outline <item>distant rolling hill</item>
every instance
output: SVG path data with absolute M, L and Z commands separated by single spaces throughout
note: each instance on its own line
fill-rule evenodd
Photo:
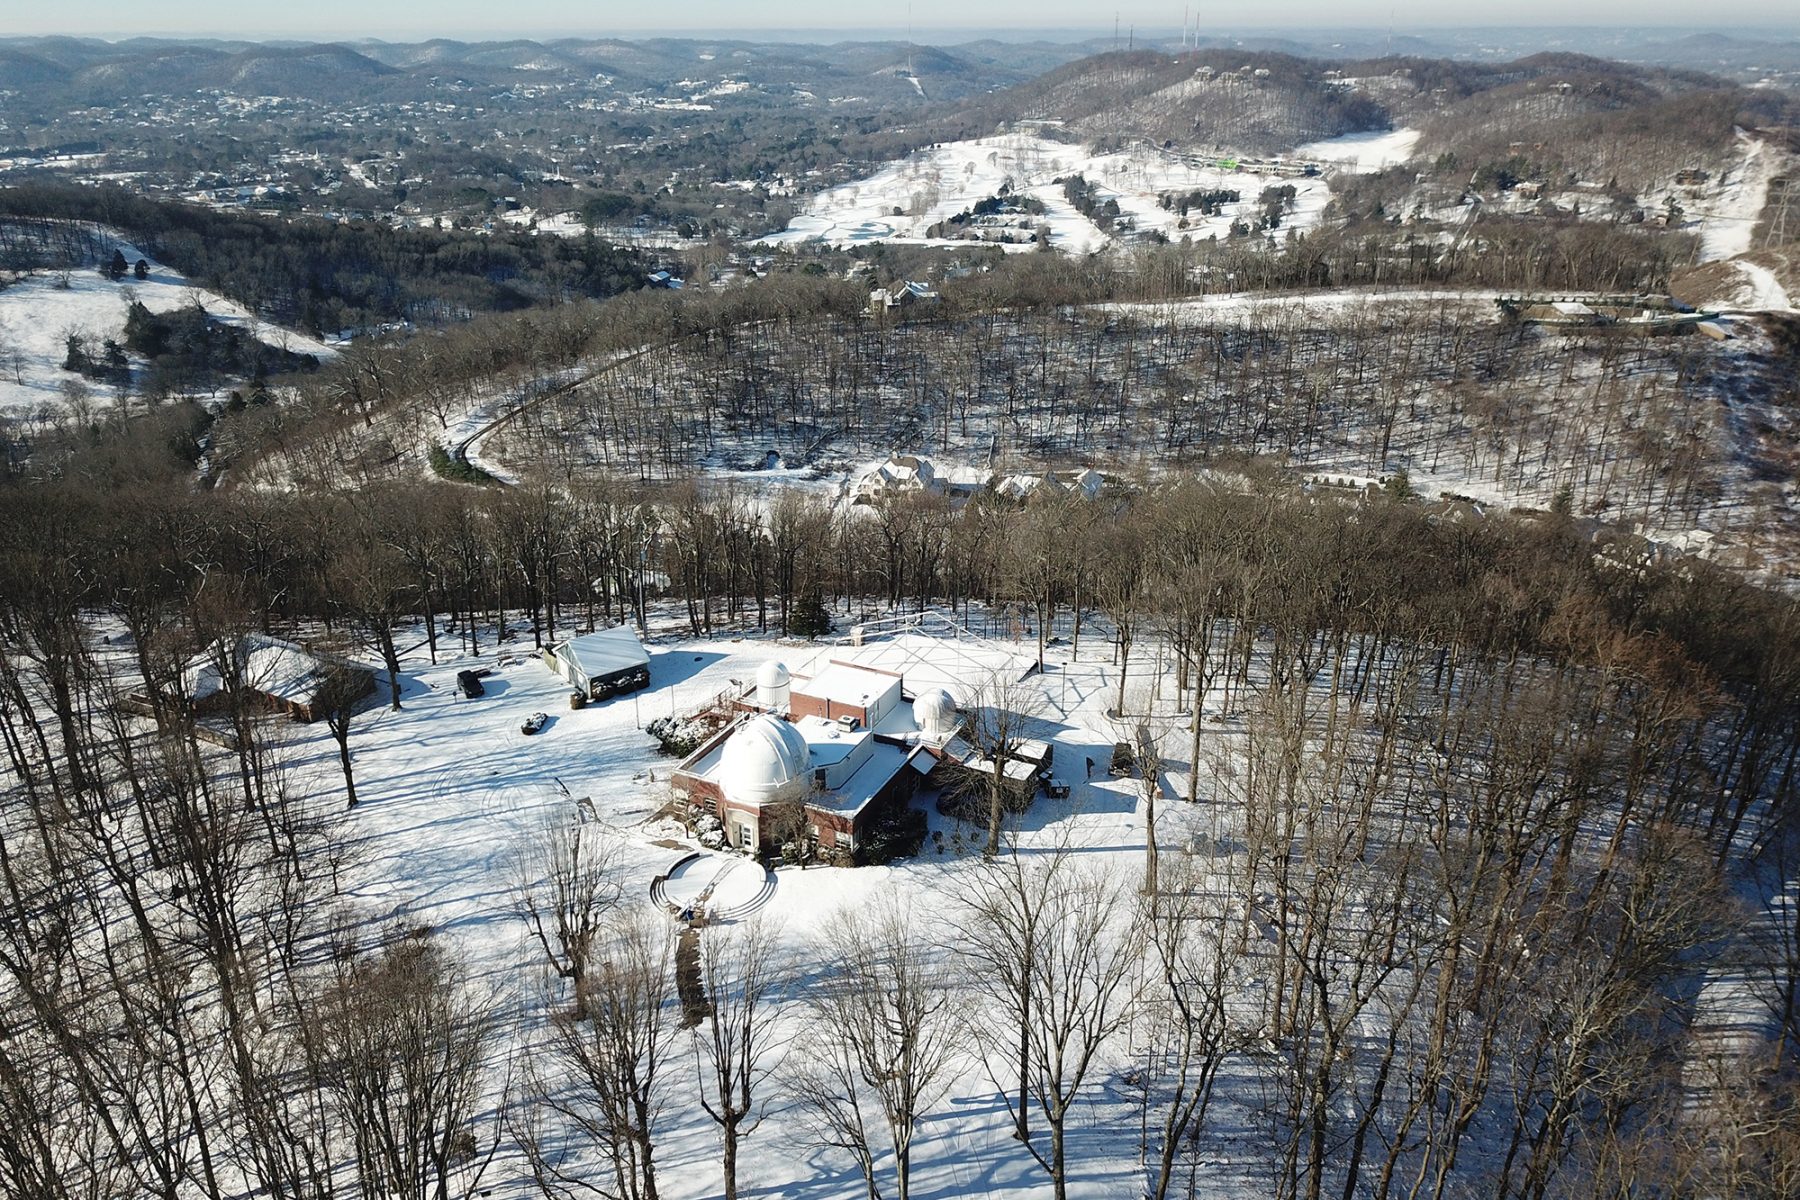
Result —
M 677 89 L 685 81 L 737 80 L 767 96 L 790 96 L 797 91 L 913 107 L 932 101 L 958 101 L 1016 84 L 1085 52 L 1080 45 L 980 43 L 968 51 L 890 41 L 813 44 L 690 39 L 574 39 L 465 42 L 441 38 L 412 44 L 373 41 L 320 45 L 134 39 L 116 44 L 90 39 L 0 39 L 0 86 L 41 89 L 40 102 L 121 100 L 137 96 L 210 89 L 245 95 L 330 99 L 422 97 L 444 79 L 501 87 L 550 82 L 588 82 L 603 74 L 623 89 Z
M 1627 64 L 1567 53 L 1543 53 L 1508 63 L 1478 63 L 1437 58 L 1323 59 L 1237 49 L 1210 48 L 1182 53 L 1146 51 L 1101 54 L 1073 62 L 965 106 L 960 115 L 980 133 L 1014 121 L 1056 122 L 1079 140 L 1104 143 L 1139 138 L 1220 152 L 1281 153 L 1303 144 L 1359 131 L 1409 127 L 1423 131 L 1417 153 L 1434 158 L 1447 153 L 1472 165 L 1524 154 L 1540 170 L 1562 169 L 1585 176 L 1665 178 L 1686 166 L 1705 166 L 1734 149 L 1734 127 L 1768 127 L 1800 123 L 1800 99 L 1776 89 L 1753 89 L 1695 71 Z
M 1391 116 L 1379 102 L 1351 89 L 1334 85 L 1326 76 L 1330 63 L 1275 54 L 1212 49 L 1173 55 L 1154 51 L 1108 53 L 1073 62 L 973 105 L 969 112 L 995 122 L 1028 120 L 1055 121 L 1086 140 L 1142 138 L 1247 153 L 1275 153 L 1309 141 L 1386 126 Z

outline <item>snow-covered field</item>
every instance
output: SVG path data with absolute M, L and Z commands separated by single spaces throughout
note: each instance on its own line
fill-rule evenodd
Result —
M 579 213 L 571 211 L 551 213 L 541 213 L 529 207 L 503 213 L 502 221 L 517 227 L 533 229 L 537 234 L 567 237 L 580 237 L 586 233 L 587 227 Z
M 332 346 L 288 329 L 262 322 L 242 306 L 214 292 L 195 286 L 174 270 L 155 261 L 130 244 L 117 243 L 129 263 L 144 258 L 149 264 L 149 278 L 139 281 L 129 274 L 117 283 L 91 267 L 70 271 L 66 288 L 57 272 L 39 272 L 0 290 L 0 416 L 24 417 L 64 408 L 63 384 L 82 377 L 63 369 L 68 334 L 78 331 L 97 340 L 115 338 L 122 342 L 128 304 L 133 297 L 155 313 L 171 311 L 197 302 L 216 320 L 242 328 L 271 345 L 324 358 L 336 353 Z M 103 407 L 114 402 L 107 388 L 90 385 L 94 403 Z
M 927 238 L 927 229 L 1008 187 L 1015 195 L 1028 195 L 1045 203 L 1045 215 L 1028 218 L 1028 225 L 1048 224 L 1052 246 L 1080 254 L 1098 249 L 1114 240 L 1069 204 L 1056 180 L 1080 174 L 1097 187 L 1098 198 L 1117 200 L 1122 216 L 1131 219 L 1139 231 L 1158 231 L 1172 238 L 1225 236 L 1234 220 L 1255 218 L 1258 194 L 1266 187 L 1291 183 L 1298 191 L 1294 207 L 1283 219 L 1282 228 L 1306 229 L 1316 225 L 1330 195 L 1323 179 L 1289 178 L 1247 170 L 1223 169 L 1204 159 L 1181 156 L 1142 144 L 1110 154 L 1095 154 L 1085 147 L 1018 132 L 938 145 L 891 163 L 869 178 L 833 188 L 814 197 L 785 230 L 765 240 L 773 245 L 818 241 L 844 246 L 881 242 L 967 246 L 961 241 Z M 1192 212 L 1186 220 L 1157 202 L 1163 193 L 1225 188 L 1240 193 L 1240 200 L 1212 218 Z M 1030 250 L 1029 241 L 1008 248 Z
M 1404 128 L 1395 130 L 1352 133 L 1299 146 L 1293 153 L 1300 159 L 1336 164 L 1343 169 L 1361 173 L 1372 173 L 1409 160 L 1420 137 L 1420 130 Z

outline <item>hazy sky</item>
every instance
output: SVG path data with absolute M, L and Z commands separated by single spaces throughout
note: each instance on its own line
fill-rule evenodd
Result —
M 905 32 L 910 22 L 907 0 L 874 4 L 824 0 L 670 0 L 657 4 L 603 0 L 304 0 L 300 4 L 255 0 L 0 0 L 0 35 L 54 33 L 118 36 L 143 33 L 329 39 L 364 36 L 417 40 L 436 36 L 477 37 L 601 36 L 659 31 L 724 31 L 816 29 Z M 1428 29 L 1459 25 L 1699 26 L 1721 11 L 1682 0 L 1481 0 L 1453 4 L 1428 0 L 1209 0 L 1197 4 L 1205 29 L 1302 27 Z M 1179 29 L 1183 4 L 1080 0 L 912 0 L 910 24 L 935 36 L 958 29 L 1110 27 L 1114 17 L 1143 29 Z M 1797 0 L 1732 0 L 1728 15 L 1733 27 L 1800 27 Z

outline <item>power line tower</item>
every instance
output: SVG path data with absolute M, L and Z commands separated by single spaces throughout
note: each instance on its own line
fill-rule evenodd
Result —
M 1770 217 L 1764 239 L 1764 247 L 1769 248 L 1785 244 L 1791 237 L 1800 236 L 1800 228 L 1796 228 L 1790 233 L 1790 212 L 1795 192 L 1795 174 L 1791 171 L 1771 179 L 1769 184 L 1770 196 L 1766 205 L 1774 210 Z

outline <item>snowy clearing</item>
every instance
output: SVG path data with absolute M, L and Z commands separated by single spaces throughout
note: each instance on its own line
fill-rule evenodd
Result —
M 1115 200 L 1139 232 L 1157 231 L 1171 238 L 1225 236 L 1235 219 L 1254 219 L 1263 188 L 1291 184 L 1297 189 L 1293 209 L 1284 216 L 1282 228 L 1306 229 L 1316 225 L 1330 195 L 1323 180 L 1223 168 L 1215 163 L 1143 145 L 1099 156 L 1084 146 L 1016 133 L 938 145 L 888 164 L 870 178 L 832 188 L 814 197 L 787 229 L 764 240 L 776 245 L 819 241 L 842 247 L 878 242 L 962 246 L 967 240 L 927 237 L 927 229 L 1006 189 L 1044 201 L 1046 213 L 1025 217 L 1012 232 L 1025 238 L 1008 249 L 1030 250 L 1029 231 L 1041 223 L 1048 226 L 1052 246 L 1085 254 L 1115 240 L 1066 201 L 1057 180 L 1080 174 L 1095 186 L 1098 200 Z M 1161 194 L 1215 189 L 1235 191 L 1240 197 L 1212 217 L 1193 212 L 1188 218 L 1159 204 Z
M 1749 251 L 1755 226 L 1766 204 L 1772 175 L 1776 174 L 1781 154 L 1763 140 L 1738 129 L 1737 134 L 1738 162 L 1724 173 L 1717 188 L 1698 208 L 1701 222 L 1701 261 L 1708 262 L 1734 258 Z
M 659 818 L 675 760 L 661 756 L 641 727 L 656 716 L 690 711 L 773 659 L 799 665 L 829 647 L 746 638 L 695 641 L 671 635 L 649 638 L 651 690 L 571 712 L 565 703 L 567 685 L 536 660 L 527 637 L 476 659 L 442 654 L 436 666 L 425 665 L 422 646 L 409 653 L 400 712 L 376 704 L 356 719 L 352 740 L 360 803 L 349 818 L 358 847 L 345 896 L 374 928 L 428 926 L 452 936 L 474 971 L 532 1013 L 539 988 L 538 952 L 508 898 L 509 856 L 538 824 L 589 809 L 622 839 L 628 902 L 651 908 L 654 878 L 674 870 L 659 892 L 672 902 L 691 898 L 716 879 L 715 897 L 730 906 L 750 906 L 783 929 L 783 941 L 808 961 L 840 912 L 882 895 L 941 921 L 956 878 L 978 862 L 978 835 L 917 799 L 938 834 L 918 857 L 885 867 L 780 869 L 765 897 L 762 873 L 752 861 L 700 851 L 671 819 Z M 1021 824 L 1021 848 L 1047 848 L 1066 838 L 1121 876 L 1141 870 L 1144 830 L 1136 780 L 1081 777 L 1084 758 L 1103 762 L 1114 738 L 1104 712 L 1118 685 L 1108 646 L 1096 632 L 1079 657 L 1031 680 L 1046 706 L 1035 735 L 1055 739 L 1057 762 L 1070 764 L 1073 795 L 1066 801 L 1039 798 Z M 920 1126 L 913 1195 L 1025 1197 L 1044 1193 L 1044 1174 L 1012 1136 L 1004 1109 L 978 1064 L 966 1063 L 945 1101 Z M 1103 1072 L 1082 1097 L 1071 1130 L 1071 1196 L 1098 1199 L 1135 1191 L 1135 1105 Z M 807 1150 L 791 1105 L 777 1100 L 760 1132 L 745 1142 L 740 1170 L 770 1195 L 840 1197 L 855 1186 L 847 1163 Z M 670 1105 L 656 1146 L 666 1196 L 699 1197 L 717 1194 L 717 1130 L 696 1105 Z M 291 754 L 311 786 L 328 793 L 342 784 L 335 745 L 323 726 L 292 727 Z M 483 1187 L 504 1200 L 534 1195 L 523 1165 L 505 1155 Z M 454 675 L 466 667 L 490 667 L 484 698 L 462 699 Z M 1182 845 L 1193 813 L 1181 808 L 1163 815 L 1163 838 Z M 547 727 L 534 737 L 520 734 L 519 721 L 535 709 L 551 714 Z M 1035 643 L 990 643 L 1029 659 Z M 801 1013 L 797 994 L 784 1005 L 793 1020 Z M 1142 656 L 1131 670 L 1147 673 L 1151 660 Z
M 1373 173 L 1409 160 L 1421 135 L 1418 129 L 1403 128 L 1394 130 L 1359 132 L 1305 144 L 1295 148 L 1294 155 L 1302 159 L 1329 162 L 1356 173 Z
M 64 287 L 58 272 L 39 272 L 0 290 L 0 415 L 19 417 L 63 408 L 62 384 L 82 377 L 63 369 L 68 334 L 78 331 L 98 339 L 122 339 L 127 307 L 134 297 L 154 313 L 169 312 L 197 302 L 216 320 L 243 329 L 264 342 L 302 354 L 328 358 L 337 351 L 324 342 L 260 320 L 241 305 L 217 293 L 191 284 L 184 276 L 150 258 L 128 243 L 115 243 L 130 263 L 143 258 L 149 263 L 149 278 L 140 281 L 129 275 L 116 283 L 92 267 L 70 270 Z M 105 388 L 91 387 L 97 403 L 109 403 Z M 142 367 L 142 360 L 133 355 L 133 367 Z
M 1740 259 L 1730 264 L 1741 273 L 1748 291 L 1748 296 L 1743 306 L 1748 309 L 1785 311 L 1793 308 L 1792 299 L 1769 269 L 1756 263 Z

